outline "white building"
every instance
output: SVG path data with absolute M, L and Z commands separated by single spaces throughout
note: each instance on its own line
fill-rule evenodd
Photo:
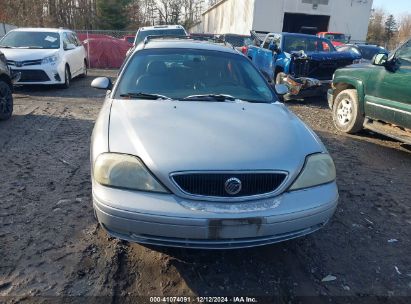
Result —
M 221 0 L 208 9 L 202 16 L 202 20 L 189 31 L 193 32 L 222 34 L 226 33 L 249 34 L 250 30 L 277 32 L 307 32 L 308 29 L 314 32 L 328 31 L 333 32 L 340 32 L 351 36 L 353 41 L 365 41 L 368 29 L 368 25 L 372 7 L 373 0 Z

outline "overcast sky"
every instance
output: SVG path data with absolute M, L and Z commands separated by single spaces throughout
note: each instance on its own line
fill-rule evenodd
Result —
M 379 7 L 384 9 L 390 13 L 394 14 L 396 16 L 400 16 L 403 14 L 407 14 L 405 13 L 411 14 L 411 0 L 388 0 L 390 1 L 384 0 L 374 0 L 373 8 L 374 7 L 375 8 Z

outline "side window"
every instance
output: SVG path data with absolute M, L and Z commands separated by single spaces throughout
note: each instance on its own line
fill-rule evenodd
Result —
M 68 32 L 67 35 L 70 43 L 76 46 L 77 47 L 78 45 L 74 35 L 72 34 L 74 33 Z
M 396 53 L 396 57 L 409 61 L 411 61 L 411 40 L 410 40 L 399 49 Z
M 62 36 L 63 44 L 63 48 L 66 49 L 68 45 L 69 44 L 71 43 L 67 33 L 66 32 L 62 34 L 63 38 Z
M 80 41 L 75 33 L 71 33 L 72 38 L 75 43 L 75 44 L 77 47 L 82 45 Z

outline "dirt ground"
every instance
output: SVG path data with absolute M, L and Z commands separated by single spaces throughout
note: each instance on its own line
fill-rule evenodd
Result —
M 95 222 L 92 211 L 89 154 L 89 143 L 93 125 L 103 101 L 104 92 L 91 89 L 89 85 L 94 76 L 105 74 L 116 75 L 113 71 L 92 71 L 86 79 L 74 80 L 70 89 L 20 88 L 15 95 L 15 112 L 11 120 L 0 123 L 0 302 L 56 302 L 64 298 L 81 303 L 98 299 L 96 303 L 149 302 L 148 296 L 237 296 L 258 297 L 260 303 L 274 297 L 278 303 L 289 303 L 308 298 L 308 302 L 335 303 L 356 303 L 362 301 L 384 303 L 388 301 L 406 303 L 411 301 L 411 153 L 409 147 L 367 131 L 354 137 L 336 133 L 331 122 L 331 115 L 324 100 L 308 100 L 304 102 L 288 102 L 289 107 L 317 132 L 333 156 L 337 167 L 340 198 L 338 210 L 329 224 L 322 230 L 306 237 L 270 246 L 245 250 L 205 251 L 146 247 L 112 239 Z M 325 282 L 321 281 L 331 274 L 336 280 Z

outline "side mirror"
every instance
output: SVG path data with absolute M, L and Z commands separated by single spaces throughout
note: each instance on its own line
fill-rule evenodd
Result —
M 111 79 L 106 77 L 99 77 L 95 79 L 94 79 L 91 84 L 91 87 L 98 89 L 109 90 L 111 90 L 113 86 Z
M 64 49 L 64 50 L 68 51 L 66 50 L 72 50 L 76 48 L 77 47 L 73 44 L 70 43 L 66 45 Z
M 275 90 L 277 94 L 277 95 L 282 96 L 283 96 L 289 93 L 289 89 L 286 85 L 282 84 L 276 84 L 275 86 Z
M 386 54 L 382 53 L 378 54 L 376 54 L 373 58 L 372 63 L 373 61 L 373 65 L 379 66 L 383 66 L 387 63 L 388 59 L 388 56 Z

